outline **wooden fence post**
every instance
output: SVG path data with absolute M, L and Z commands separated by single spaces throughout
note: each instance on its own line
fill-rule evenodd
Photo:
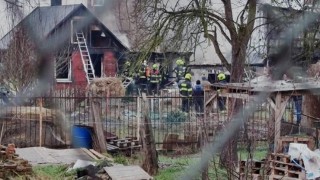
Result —
M 154 138 L 151 125 L 151 120 L 149 117 L 149 109 L 147 105 L 148 101 L 144 92 L 143 95 L 144 108 L 143 115 L 143 122 L 141 125 L 140 132 L 139 132 L 141 137 L 144 155 L 143 160 L 142 168 L 147 172 L 152 175 L 155 175 L 158 171 L 158 158 L 155 145 Z
M 104 136 L 102 123 L 101 116 L 101 106 L 99 102 L 95 102 L 93 97 L 92 99 L 91 97 L 91 105 L 93 116 L 93 125 L 94 131 L 97 137 L 99 146 L 99 151 L 102 152 L 106 152 L 107 148 L 106 140 Z
M 39 107 L 40 111 L 39 116 L 39 123 L 40 121 L 39 125 L 40 123 L 39 128 L 39 146 L 42 147 L 42 128 L 43 124 L 42 109 L 43 105 L 42 98 L 40 98 L 38 99 L 39 103 Z

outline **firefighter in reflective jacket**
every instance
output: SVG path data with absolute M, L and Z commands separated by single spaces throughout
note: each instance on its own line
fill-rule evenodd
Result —
M 144 89 L 148 87 L 148 80 L 149 76 L 148 69 L 146 61 L 144 61 L 144 62 L 139 70 L 138 75 L 137 85 L 139 86 L 140 90 L 146 90 L 148 89 Z
M 161 77 L 161 74 L 160 74 L 158 65 L 157 64 L 153 64 L 152 69 L 150 73 L 150 79 L 149 83 L 150 89 L 150 93 L 158 94 Z
M 185 112 L 189 112 L 189 109 L 191 105 L 192 92 L 192 88 L 191 77 L 192 77 L 190 73 L 187 73 L 184 78 L 185 80 L 179 84 L 179 87 L 180 95 L 183 96 L 182 101 L 182 111 Z
M 185 75 L 186 75 L 187 71 L 187 68 L 183 65 L 185 64 L 183 60 L 182 59 L 178 59 L 177 61 L 176 59 L 176 68 L 175 66 L 174 71 L 176 75 L 176 81 L 177 83 L 182 80 L 183 80 Z
M 220 110 L 221 111 L 225 111 L 226 109 L 226 98 L 224 97 L 218 96 L 218 106 Z M 223 84 L 227 83 L 226 79 L 226 75 L 224 73 L 220 72 L 217 77 L 218 81 L 218 83 L 223 83 Z M 219 94 L 221 91 L 220 89 L 217 90 Z

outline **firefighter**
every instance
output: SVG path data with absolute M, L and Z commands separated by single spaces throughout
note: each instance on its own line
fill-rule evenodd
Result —
M 179 90 L 180 94 L 182 97 L 182 111 L 185 112 L 189 112 L 190 106 L 191 106 L 192 90 L 192 85 L 191 81 L 192 75 L 189 73 L 187 73 L 184 78 L 184 82 L 183 80 L 180 84 L 179 82 Z
M 150 93 L 158 94 L 159 90 L 160 81 L 161 79 L 161 75 L 159 71 L 159 68 L 157 64 L 153 64 L 152 69 L 150 73 L 150 78 L 149 85 Z
M 144 62 L 140 68 L 138 73 L 137 84 L 141 92 L 142 91 L 148 91 L 148 85 L 149 75 L 147 63 L 145 60 Z
M 220 111 L 224 112 L 226 109 L 226 99 L 227 98 L 223 97 L 218 96 L 218 106 L 220 110 Z M 217 77 L 219 83 L 227 83 L 226 79 L 226 75 L 224 73 L 220 72 Z M 220 89 L 218 89 L 218 94 L 220 91 Z
M 174 71 L 176 75 L 176 82 L 179 83 L 179 81 L 183 80 L 185 75 L 186 75 L 187 71 L 187 69 L 184 64 L 185 64 L 184 60 L 183 60 L 179 58 L 180 59 L 176 60 L 176 68 L 175 66 Z

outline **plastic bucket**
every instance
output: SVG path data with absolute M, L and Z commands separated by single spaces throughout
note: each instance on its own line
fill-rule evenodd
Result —
M 91 149 L 92 147 L 91 127 L 80 125 L 74 125 L 72 128 L 72 144 L 73 148 L 86 148 Z

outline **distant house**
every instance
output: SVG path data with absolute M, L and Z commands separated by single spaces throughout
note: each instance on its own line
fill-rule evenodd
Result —
M 292 38 L 292 42 L 289 46 L 289 57 L 294 64 L 299 66 L 301 65 L 305 65 L 316 62 L 320 59 L 320 34 L 319 30 L 320 26 L 320 14 L 315 12 L 311 12 L 306 7 L 306 10 L 296 10 L 292 8 L 287 8 L 277 7 L 269 5 L 264 5 L 263 7 L 264 17 L 266 17 L 265 23 L 266 25 L 266 31 L 265 39 L 266 37 L 267 54 L 270 65 L 276 63 L 277 59 L 277 52 L 281 46 L 282 47 L 284 42 L 286 38 Z M 299 19 L 304 17 L 304 15 L 310 15 L 314 17 L 318 17 L 316 21 L 309 26 L 301 33 L 297 36 L 293 37 L 287 37 L 292 34 L 293 30 L 301 26 L 299 23 Z
M 52 43 L 60 43 L 58 50 L 56 52 L 52 52 L 55 58 L 55 75 L 56 87 L 86 86 L 92 77 L 111 76 L 115 76 L 117 71 L 117 61 L 125 56 L 122 55 L 128 52 L 128 48 L 102 23 L 83 5 L 79 4 L 80 5 L 63 5 L 43 7 L 37 7 L 16 26 L 0 40 L 0 49 L 5 50 L 7 49 L 16 30 L 22 27 L 28 28 L 28 35 L 35 39 L 46 43 L 50 48 Z M 61 37 L 57 41 L 47 40 L 55 34 L 59 34 Z M 90 59 L 92 66 L 86 65 L 89 61 Z M 78 40 L 77 33 L 82 33 L 84 37 L 78 34 L 79 38 Z M 79 44 L 80 40 L 82 44 L 80 48 Z M 90 57 L 91 58 L 86 57 L 86 52 Z M 86 42 L 86 48 L 85 46 L 82 41 Z M 78 50 L 83 47 L 82 51 Z M 90 74 L 94 71 L 94 75 Z

